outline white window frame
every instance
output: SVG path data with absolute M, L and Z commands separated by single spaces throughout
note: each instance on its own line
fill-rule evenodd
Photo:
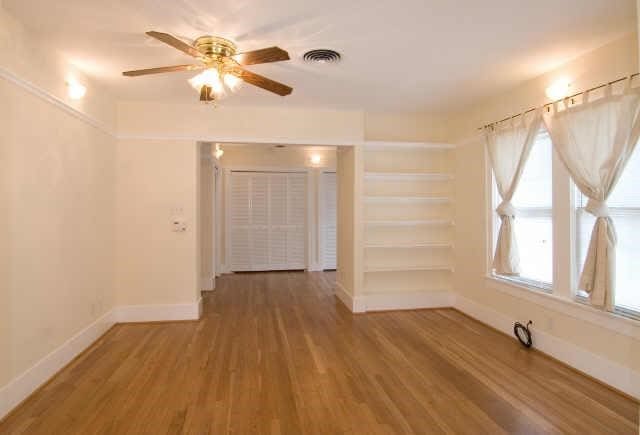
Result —
M 586 207 L 578 207 L 577 202 L 579 191 L 573 182 L 571 186 L 572 194 L 572 208 L 573 212 L 572 217 L 574 224 L 572 230 L 573 239 L 572 237 L 573 250 L 572 267 L 573 273 L 572 286 L 574 298 L 577 302 L 587 305 L 589 304 L 588 297 L 584 295 L 582 291 L 578 289 L 579 277 L 581 266 L 579 239 L 577 232 L 579 215 Z M 640 208 L 636 207 L 608 207 L 610 216 L 615 219 L 615 216 L 625 215 L 640 216 Z M 640 320 L 640 310 L 615 305 L 614 301 L 613 313 L 636 320 Z
M 487 182 L 489 187 L 488 210 L 488 245 L 489 249 L 486 268 L 488 276 L 494 279 L 508 283 L 512 283 L 518 286 L 529 290 L 551 294 L 553 293 L 557 275 L 557 269 L 555 265 L 557 256 L 556 247 L 556 233 L 555 228 L 556 217 L 555 208 L 556 204 L 555 179 L 556 181 L 557 164 L 555 156 L 555 152 L 552 152 L 552 178 L 554 181 L 552 185 L 552 206 L 550 210 L 535 208 L 517 208 L 517 216 L 529 217 L 542 216 L 548 216 L 552 218 L 553 243 L 552 248 L 552 261 L 554 265 L 553 275 L 551 283 L 544 282 L 524 277 L 516 276 L 501 275 L 495 273 L 492 267 L 494 253 L 497 240 L 497 234 L 499 227 L 499 219 L 495 211 L 501 199 L 496 184 L 492 169 L 489 163 L 489 157 L 485 146 L 485 158 L 487 171 Z M 537 134 L 549 134 L 542 128 Z
M 577 198 L 575 186 L 554 149 L 552 161 L 553 187 L 553 281 L 550 291 L 542 286 L 534 285 L 526 280 L 494 274 L 491 268 L 497 231 L 494 219 L 495 207 L 494 202 L 499 196 L 493 180 L 493 172 L 489 163 L 489 156 L 484 146 L 485 157 L 485 195 L 486 248 L 486 278 L 492 283 L 492 288 L 523 299 L 532 303 L 537 303 L 552 309 L 571 312 L 574 317 L 600 325 L 618 333 L 640 338 L 640 313 L 617 306 L 613 312 L 605 311 L 592 307 L 584 296 L 578 291 L 579 271 L 580 265 L 577 236 Z

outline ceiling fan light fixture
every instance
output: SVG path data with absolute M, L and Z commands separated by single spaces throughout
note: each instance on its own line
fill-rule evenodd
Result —
M 147 35 L 176 49 L 194 58 L 200 64 L 188 64 L 167 66 L 127 71 L 122 72 L 123 76 L 134 77 L 155 74 L 185 71 L 203 70 L 203 72 L 188 80 L 189 84 L 199 93 L 201 101 L 212 102 L 226 96 L 227 92 L 233 92 L 244 82 L 280 96 L 287 96 L 293 91 L 291 87 L 247 70 L 245 66 L 290 60 L 289 54 L 284 50 L 276 46 L 238 53 L 235 44 L 231 41 L 221 37 L 206 35 L 200 37 L 190 44 L 170 34 L 156 31 L 147 31 Z
M 203 72 L 188 80 L 189 84 L 197 91 L 201 93 L 203 86 L 207 86 L 211 88 L 212 92 L 218 96 L 224 95 L 225 90 L 217 70 L 213 68 L 210 68 L 203 71 Z
M 232 91 L 236 91 L 241 85 L 242 84 L 242 80 L 238 77 L 234 75 L 229 73 L 225 73 L 223 79 L 224 83 L 228 89 Z

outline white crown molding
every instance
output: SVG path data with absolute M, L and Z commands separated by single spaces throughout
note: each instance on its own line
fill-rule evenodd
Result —
M 211 136 L 205 135 L 201 136 L 187 135 L 162 135 L 140 134 L 132 134 L 124 133 L 116 135 L 119 140 L 142 140 L 165 141 L 181 141 L 208 142 L 219 143 L 224 146 L 227 144 L 239 144 L 280 145 L 326 147 L 353 146 L 362 145 L 364 141 L 351 139 L 343 140 L 314 140 L 292 139 L 259 138 L 251 137 L 223 136 Z
M 111 310 L 90 324 L 22 373 L 0 389 L 0 419 L 1 419 L 70 362 L 77 356 L 89 347 L 114 325 L 113 310 Z
M 90 125 L 108 135 L 115 138 L 117 137 L 115 131 L 111 130 L 106 124 L 87 114 L 75 108 L 62 99 L 56 96 L 31 82 L 19 77 L 7 69 L 0 67 L 0 77 L 16 85 L 46 102 L 53 105 L 80 120 Z
M 360 139 L 332 140 L 309 140 L 287 139 L 261 138 L 230 136 L 216 136 L 204 135 L 200 136 L 188 135 L 164 135 L 142 134 L 120 134 L 101 121 L 73 107 L 66 101 L 37 85 L 18 76 L 5 68 L 0 67 L 0 77 L 16 85 L 37 97 L 49 103 L 106 134 L 119 140 L 143 140 L 208 142 L 253 144 L 276 145 L 282 144 L 289 145 L 312 146 L 334 148 L 340 146 L 362 145 L 364 141 Z

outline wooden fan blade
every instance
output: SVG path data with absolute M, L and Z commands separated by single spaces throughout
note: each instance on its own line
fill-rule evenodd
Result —
M 289 95 L 293 89 L 288 86 L 265 77 L 243 69 L 238 68 L 232 73 L 244 81 L 253 85 L 282 96 Z
M 125 76 L 133 77 L 138 76 L 153 74 L 172 72 L 185 71 L 191 71 L 198 70 L 206 68 L 201 65 L 177 65 L 175 66 L 170 66 L 128 71 L 121 73 Z
M 284 61 L 290 59 L 288 52 L 278 47 L 271 47 L 237 54 L 231 57 L 241 65 L 248 65 Z
M 147 31 L 146 34 L 167 44 L 189 55 L 197 58 L 204 57 L 204 55 L 192 46 L 177 38 L 169 34 L 160 32 L 152 31 Z

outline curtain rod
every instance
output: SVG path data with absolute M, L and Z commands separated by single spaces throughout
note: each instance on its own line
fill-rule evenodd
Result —
M 631 80 L 635 77 L 639 75 L 640 73 L 634 73 L 629 76 L 623 77 L 591 88 L 577 93 L 545 104 L 539 107 L 539 108 L 545 108 L 562 101 L 568 99 L 572 99 L 580 95 L 591 92 L 600 88 L 620 82 L 628 79 Z M 501 120 L 490 123 L 478 128 L 478 130 L 482 130 L 486 128 L 515 118 L 519 116 L 524 115 L 533 111 L 537 110 L 538 107 L 534 107 L 523 112 L 503 119 Z

